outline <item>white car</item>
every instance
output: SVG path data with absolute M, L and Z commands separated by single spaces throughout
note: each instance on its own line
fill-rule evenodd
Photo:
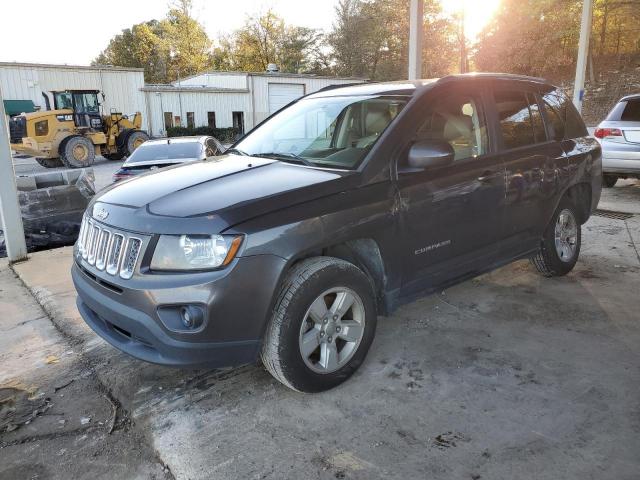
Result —
M 609 188 L 613 187 L 619 178 L 640 178 L 640 94 L 634 94 L 622 98 L 611 111 L 607 117 L 596 129 L 594 135 L 601 143 L 603 155 L 603 186 Z
M 148 171 L 191 161 L 203 160 L 208 157 L 222 154 L 225 150 L 224 146 L 216 139 L 210 136 L 184 136 L 144 141 L 127 159 L 122 166 L 114 175 L 114 183 Z

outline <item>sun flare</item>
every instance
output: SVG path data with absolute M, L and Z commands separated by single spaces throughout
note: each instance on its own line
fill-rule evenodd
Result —
M 464 8 L 465 20 L 464 24 L 466 37 L 470 40 L 474 41 L 496 12 L 500 6 L 501 0 L 442 0 L 442 6 L 445 13 L 454 15 L 461 14 Z

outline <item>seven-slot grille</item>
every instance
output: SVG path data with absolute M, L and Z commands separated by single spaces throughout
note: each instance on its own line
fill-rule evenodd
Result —
M 85 216 L 82 222 L 78 239 L 78 254 L 91 265 L 101 271 L 105 271 L 111 275 L 118 275 L 124 279 L 130 279 L 133 275 L 139 257 L 142 249 L 142 238 L 127 233 L 103 226 Z

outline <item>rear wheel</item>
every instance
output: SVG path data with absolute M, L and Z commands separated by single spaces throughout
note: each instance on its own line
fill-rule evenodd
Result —
M 571 271 L 577 262 L 581 245 L 581 226 L 577 219 L 579 218 L 574 204 L 566 197 L 561 202 L 543 236 L 538 254 L 531 258 L 531 262 L 541 274 L 548 277 L 565 275 Z
M 367 276 L 353 264 L 333 257 L 317 257 L 302 261 L 291 270 L 283 284 L 263 343 L 262 358 L 263 364 L 274 377 L 288 387 L 301 392 L 319 392 L 335 387 L 349 378 L 363 362 L 375 334 L 377 315 L 372 286 Z
M 614 187 L 618 179 L 618 176 L 609 174 L 605 174 L 604 176 L 603 174 L 603 186 L 606 188 L 610 188 Z
M 88 138 L 80 136 L 73 136 L 64 141 L 62 160 L 67 168 L 82 168 L 90 166 L 94 163 L 95 157 L 95 148 L 92 142 Z
M 55 168 L 64 166 L 63 162 L 62 162 L 61 158 L 38 158 L 36 157 L 35 159 L 39 165 L 40 165 L 46 168 Z
M 149 140 L 149 136 L 145 132 L 141 131 L 134 131 L 128 136 L 126 145 L 127 147 L 127 156 L 131 155 L 135 149 L 142 145 L 145 141 Z

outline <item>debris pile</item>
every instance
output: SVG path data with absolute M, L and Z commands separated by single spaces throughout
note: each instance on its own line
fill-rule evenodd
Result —
M 88 204 L 95 193 L 93 169 L 84 169 L 59 172 L 44 173 L 27 176 L 17 176 L 16 181 L 25 235 L 28 251 L 32 251 L 69 245 L 73 244 L 77 238 L 83 214 Z M 4 236 L 0 229 L 0 257 L 6 256 Z

